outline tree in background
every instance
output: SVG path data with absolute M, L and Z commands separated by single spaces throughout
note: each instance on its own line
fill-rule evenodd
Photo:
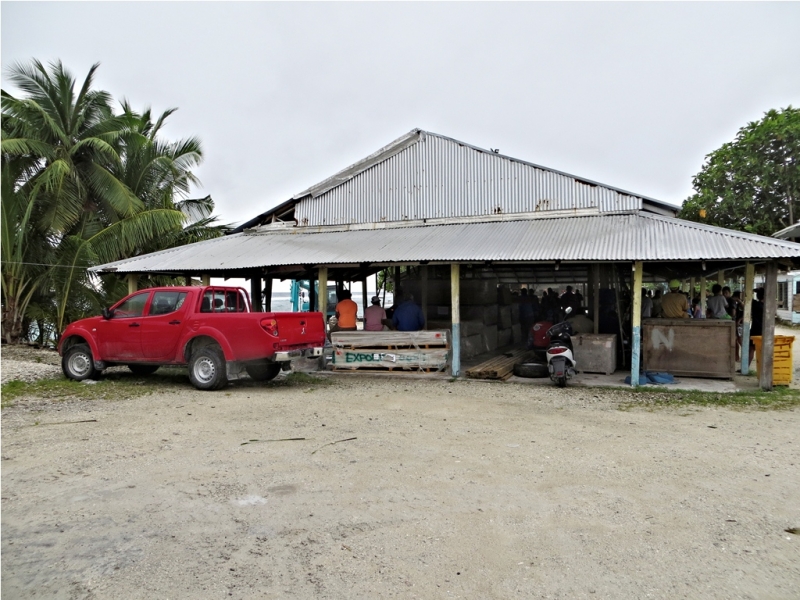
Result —
M 735 139 L 708 155 L 702 169 L 693 179 L 694 194 L 683 203 L 679 216 L 685 219 L 768 236 L 795 223 L 799 218 L 800 183 L 800 109 L 788 108 L 768 111 L 760 121 L 752 122 L 739 130 Z
M 203 159 L 200 144 L 196 139 L 171 143 L 162 141 L 157 135 L 171 109 L 152 124 L 149 110 L 140 115 L 123 102 L 121 115 L 113 112 L 111 95 L 91 88 L 97 65 L 92 67 L 77 93 L 75 80 L 59 61 L 47 68 L 34 59 L 30 65 L 13 65 L 9 77 L 26 95 L 18 99 L 2 90 L 3 292 L 2 328 L 5 341 L 15 341 L 26 334 L 23 319 L 36 319 L 41 332 L 47 323 L 57 334 L 72 320 L 97 312 L 100 306 L 116 299 L 125 291 L 112 276 L 101 280 L 88 271 L 88 267 L 223 234 L 224 227 L 214 224 L 212 199 L 188 200 L 189 186 L 198 183 L 191 170 Z M 6 210 L 6 197 L 13 200 Z

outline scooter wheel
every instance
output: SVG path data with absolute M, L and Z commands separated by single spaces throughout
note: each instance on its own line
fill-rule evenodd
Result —
M 528 378 L 541 378 L 549 376 L 549 371 L 546 364 L 531 362 L 526 362 L 524 363 L 519 363 L 514 365 L 513 371 L 516 376 Z

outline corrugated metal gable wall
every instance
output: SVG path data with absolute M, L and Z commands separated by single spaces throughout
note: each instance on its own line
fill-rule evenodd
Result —
M 315 198 L 305 198 L 295 208 L 295 215 L 300 225 L 335 225 L 507 214 L 541 211 L 596 209 L 603 213 L 638 210 L 642 204 L 641 198 L 625 194 L 599 185 L 583 183 L 572 177 L 543 169 L 488 152 L 484 152 L 439 136 L 428 134 L 417 143 L 366 170 L 347 182 Z

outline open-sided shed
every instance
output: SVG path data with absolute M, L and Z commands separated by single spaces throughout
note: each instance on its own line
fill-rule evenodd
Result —
M 639 373 L 640 291 L 644 280 L 704 278 L 738 269 L 746 273 L 745 300 L 748 307 L 756 265 L 764 270 L 767 293 L 766 323 L 774 322 L 776 277 L 779 264 L 791 265 L 800 258 L 800 244 L 680 220 L 669 204 L 533 164 L 416 128 L 377 152 L 247 222 L 225 237 L 99 266 L 96 272 L 128 274 L 133 286 L 137 275 L 150 273 L 250 278 L 257 307 L 265 288 L 269 299 L 272 279 L 318 279 L 322 290 L 327 280 L 360 281 L 385 268 L 412 267 L 421 283 L 423 305 L 427 305 L 429 270 L 449 270 L 449 318 L 452 328 L 451 372 L 460 374 L 461 282 L 490 273 L 489 279 L 500 284 L 516 281 L 536 284 L 583 281 L 596 308 L 601 287 L 622 276 L 631 290 L 631 373 Z M 762 387 L 771 387 L 771 364 L 763 360 Z M 765 331 L 763 343 L 766 357 L 773 331 Z M 324 311 L 327 298 L 321 293 L 319 308 Z

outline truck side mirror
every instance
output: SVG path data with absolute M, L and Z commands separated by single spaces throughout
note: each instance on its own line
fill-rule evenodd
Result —
M 113 316 L 113 312 L 111 309 L 107 308 L 103 308 L 101 312 L 102 316 L 105 320 L 110 320 Z

